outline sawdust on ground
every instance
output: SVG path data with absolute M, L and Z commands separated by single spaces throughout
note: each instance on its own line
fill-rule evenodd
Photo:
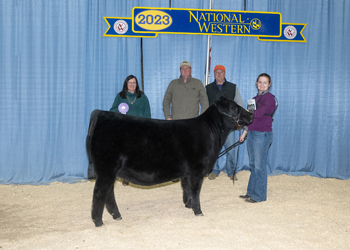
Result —
M 201 190 L 201 205 L 204 216 L 196 217 L 192 210 L 186 208 L 182 202 L 182 192 L 180 183 L 167 183 L 149 188 L 132 185 L 125 187 L 118 180 L 115 185 L 116 200 L 123 219 L 117 222 L 104 210 L 103 227 L 95 228 L 90 216 L 94 181 L 84 181 L 73 184 L 55 182 L 49 185 L 0 185 L 0 249 L 110 249 L 328 249 L 350 249 L 350 180 L 326 179 L 307 176 L 297 176 L 281 175 L 268 178 L 268 201 L 252 204 L 245 202 L 237 196 L 245 194 L 250 172 L 246 171 L 238 172 L 238 181 L 233 184 L 226 175 L 222 174 L 214 180 L 205 179 Z

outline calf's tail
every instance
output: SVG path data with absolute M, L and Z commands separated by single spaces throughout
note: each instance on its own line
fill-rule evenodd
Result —
M 88 170 L 88 179 L 95 179 L 96 177 L 95 171 L 94 170 L 94 166 L 91 155 L 91 144 L 92 138 L 95 128 L 98 117 L 98 114 L 102 111 L 100 110 L 94 110 L 91 114 L 87 137 L 86 140 L 86 147 L 87 155 L 89 163 Z

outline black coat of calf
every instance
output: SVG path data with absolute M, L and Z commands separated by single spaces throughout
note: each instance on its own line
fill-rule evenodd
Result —
M 236 124 L 243 125 L 253 122 L 253 115 L 229 99 L 223 97 L 199 116 L 191 119 L 169 121 L 130 116 L 112 112 L 96 110 L 92 112 L 86 144 L 89 162 L 94 164 L 96 176 L 96 181 L 93 195 L 92 218 L 96 226 L 101 226 L 104 205 L 115 220 L 121 218 L 114 196 L 114 183 L 117 177 L 124 179 L 138 185 L 150 186 L 180 178 L 183 191 L 183 201 L 186 207 L 193 209 L 195 215 L 202 215 L 199 196 L 204 176 L 211 171 L 223 145 L 229 133 L 236 128 Z

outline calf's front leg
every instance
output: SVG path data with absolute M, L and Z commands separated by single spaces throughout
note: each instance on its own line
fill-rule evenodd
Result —
M 188 177 L 183 177 L 181 180 L 181 184 L 183 191 L 183 201 L 184 203 L 186 208 L 192 208 L 191 201 L 192 201 L 192 197 L 190 193 L 189 185 L 189 181 Z
M 195 176 L 191 176 L 190 179 L 190 191 L 192 198 L 192 208 L 196 216 L 203 216 L 203 214 L 201 210 L 200 201 L 200 193 L 203 181 L 203 177 Z

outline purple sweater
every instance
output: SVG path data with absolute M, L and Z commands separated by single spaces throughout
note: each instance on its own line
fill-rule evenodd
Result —
M 254 113 L 254 121 L 248 127 L 248 131 L 270 132 L 272 131 L 272 124 L 273 120 L 271 116 L 265 115 L 264 116 L 265 113 L 270 114 L 274 113 L 275 107 L 275 99 L 274 97 L 271 93 L 267 92 L 265 93 L 257 96 L 253 98 L 257 104 L 257 108 Z

